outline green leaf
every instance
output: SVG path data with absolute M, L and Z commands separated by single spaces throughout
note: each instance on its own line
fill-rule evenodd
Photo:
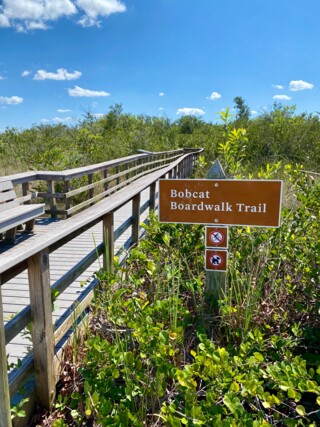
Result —
M 113 377 L 117 379 L 118 377 L 119 379 L 120 373 L 118 369 L 117 369 L 113 369 L 112 374 Z
M 304 406 L 300 405 L 299 404 L 296 408 L 296 411 L 299 415 L 304 416 L 306 415 L 306 412 Z
M 288 390 L 288 397 L 294 399 L 296 397 L 296 393 L 294 389 L 290 388 Z
M 316 400 L 318 405 L 320 405 L 320 396 L 318 396 Z
M 258 352 L 255 352 L 253 353 L 255 358 L 256 359 L 261 362 L 265 361 L 264 360 L 264 358 L 262 354 Z
M 92 401 L 95 406 L 98 404 L 99 400 L 99 395 L 96 390 L 92 395 Z

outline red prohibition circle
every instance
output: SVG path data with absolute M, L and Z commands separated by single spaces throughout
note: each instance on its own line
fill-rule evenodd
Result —
M 210 241 L 214 244 L 219 244 L 223 243 L 224 239 L 224 235 L 219 231 L 212 231 L 209 236 Z
M 212 266 L 218 267 L 219 266 L 222 264 L 223 260 L 221 256 L 217 254 L 215 254 L 209 257 L 211 258 L 209 259 Z

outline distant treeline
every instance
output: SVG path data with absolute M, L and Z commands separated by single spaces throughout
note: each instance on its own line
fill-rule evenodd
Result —
M 305 168 L 314 171 L 320 171 L 320 122 L 318 114 L 297 114 L 294 106 L 283 106 L 278 104 L 254 118 L 250 117 L 250 112 L 241 97 L 235 97 L 235 115 L 228 114 L 227 121 L 216 122 L 209 123 L 198 117 L 192 116 L 183 116 L 174 122 L 165 117 L 152 117 L 145 115 L 134 115 L 124 112 L 121 105 L 117 104 L 111 107 L 108 113 L 99 118 L 89 113 L 76 126 L 70 127 L 62 124 L 48 125 L 35 125 L 26 130 L 8 128 L 0 134 L 0 175 L 33 169 L 40 170 L 59 170 L 96 163 L 136 153 L 138 148 L 153 151 L 169 150 L 184 147 L 204 147 L 207 163 L 217 157 L 219 144 L 224 143 L 227 134 L 226 127 L 245 129 L 244 147 L 245 161 L 249 168 L 259 167 L 267 163 L 282 160 L 286 162 L 303 164 Z

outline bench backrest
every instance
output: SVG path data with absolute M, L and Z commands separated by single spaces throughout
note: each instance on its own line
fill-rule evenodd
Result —
M 13 187 L 13 185 L 11 181 L 0 181 L 0 212 L 2 212 L 10 209 L 14 207 L 19 205 L 19 201 L 17 200 L 17 196 Z

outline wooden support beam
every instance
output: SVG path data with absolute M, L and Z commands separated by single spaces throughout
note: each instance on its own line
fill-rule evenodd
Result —
M 104 169 L 103 172 L 103 179 L 106 180 L 108 177 L 108 169 Z M 104 191 L 107 191 L 109 186 L 109 181 L 105 181 L 104 183 Z
M 140 215 L 140 194 L 139 192 L 132 200 L 132 215 L 133 219 L 132 228 L 132 244 L 134 244 L 138 242 L 139 238 Z
M 54 339 L 52 317 L 52 306 L 50 282 L 49 255 L 48 249 L 43 250 L 28 259 L 28 269 L 30 293 L 30 301 L 32 325 L 32 335 L 34 359 L 35 383 L 36 395 L 39 402 L 46 408 L 51 408 L 55 395 L 55 387 L 56 381 L 54 367 Z
M 120 172 L 120 166 L 116 166 L 116 174 L 118 175 Z M 117 176 L 116 180 L 116 184 L 117 186 L 120 182 L 120 178 L 121 177 Z
M 67 194 L 70 190 L 70 181 L 64 181 L 64 193 Z M 71 207 L 71 198 L 65 198 L 65 209 L 66 211 L 70 209 Z
M 153 211 L 155 210 L 156 198 L 156 184 L 155 182 L 150 185 L 150 197 L 149 195 L 150 203 L 150 211 L 153 210 Z
M 30 187 L 30 183 L 28 182 L 24 182 L 26 183 L 22 183 L 22 192 L 23 196 L 28 196 Z M 26 204 L 30 204 L 30 200 L 29 200 L 24 203 Z
M 8 381 L 8 376 L 7 361 L 5 339 L 4 325 L 3 314 L 2 297 L 1 292 L 1 282 L 0 284 L 0 427 L 11 427 L 12 425 L 11 421 L 10 402 L 10 397 Z
M 103 239 L 104 243 L 103 262 L 103 267 L 105 271 L 112 273 L 114 272 L 114 261 L 113 263 L 114 257 L 114 213 L 110 212 L 103 217 Z
M 90 188 L 88 191 L 88 198 L 91 199 L 94 197 L 94 188 Z M 88 183 L 90 186 L 93 182 L 93 174 L 89 174 L 88 177 Z M 90 205 L 92 205 L 91 203 Z
M 54 197 L 49 197 L 49 202 L 51 214 L 51 218 L 56 218 L 57 216 L 54 212 L 56 209 L 57 211 L 57 205 L 56 198 Z M 55 183 L 53 180 L 49 180 L 48 183 L 48 193 L 55 193 Z
M 129 169 L 129 163 L 126 163 L 125 166 L 125 170 L 128 171 Z M 127 172 L 126 175 L 126 181 L 130 180 L 129 179 L 129 172 Z M 127 186 L 129 183 L 128 181 Z
M 224 296 L 226 283 L 226 272 L 208 271 L 206 273 L 206 297 L 207 301 L 215 303 Z M 222 167 L 218 159 L 216 159 L 209 171 L 207 175 L 207 179 L 226 179 L 226 176 Z

